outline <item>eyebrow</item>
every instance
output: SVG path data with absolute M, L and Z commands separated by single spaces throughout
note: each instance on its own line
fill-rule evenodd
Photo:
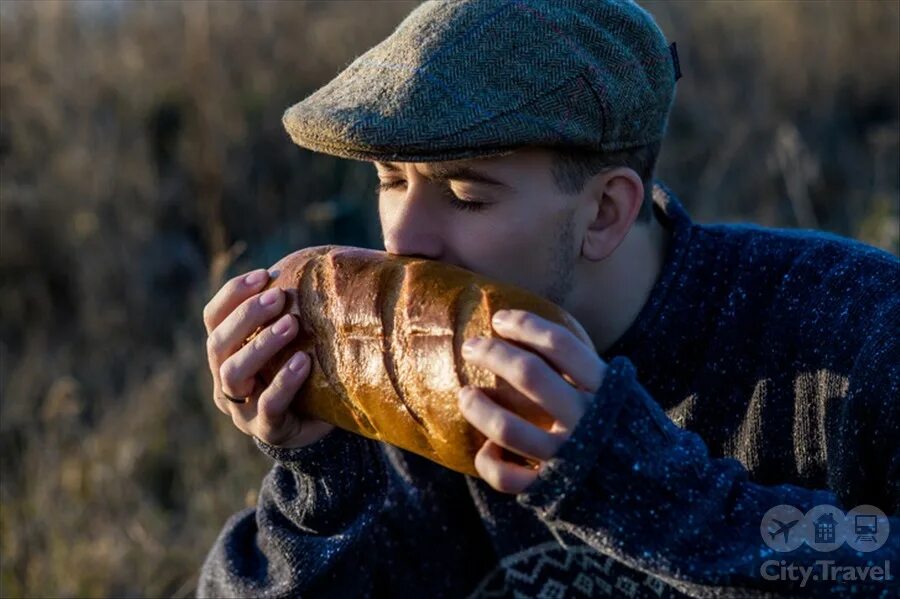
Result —
M 433 164 L 431 167 L 431 174 L 426 176 L 430 181 L 443 182 L 450 180 L 475 182 L 507 189 L 512 189 L 509 185 L 471 167 L 459 165 L 449 165 Z M 387 171 L 394 172 L 402 172 L 401 168 L 391 163 L 375 162 Z

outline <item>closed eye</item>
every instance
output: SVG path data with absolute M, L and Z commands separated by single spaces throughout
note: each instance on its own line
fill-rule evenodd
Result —
M 465 211 L 480 211 L 485 209 L 489 203 L 475 200 L 465 199 L 458 198 L 448 187 L 446 195 L 451 206 L 455 209 Z M 376 187 L 376 194 L 385 191 L 389 191 L 401 188 L 406 185 L 405 181 L 399 180 L 393 181 L 379 181 Z

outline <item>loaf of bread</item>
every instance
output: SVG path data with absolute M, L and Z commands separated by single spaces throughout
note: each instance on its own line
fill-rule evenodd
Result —
M 487 369 L 473 366 L 461 357 L 461 344 L 467 339 L 478 336 L 500 336 L 492 330 L 491 318 L 495 311 L 508 308 L 527 310 L 564 326 L 592 347 L 590 339 L 571 316 L 555 304 L 525 290 L 495 282 L 464 269 L 436 261 L 397 256 L 382 251 L 334 245 L 305 248 L 283 258 L 269 270 L 272 277 L 268 287 L 279 287 L 287 292 L 283 313 L 295 314 L 299 323 L 298 335 L 265 365 L 259 376 L 267 386 L 289 357 L 300 349 L 310 354 L 311 371 L 292 405 L 300 416 L 317 418 L 341 428 L 412 451 L 456 471 L 475 476 L 474 457 L 486 437 L 468 423 L 458 408 L 458 391 L 466 384 L 480 388 L 494 401 L 548 431 L 554 420 L 539 406 Z M 258 330 L 245 341 L 249 342 L 263 329 Z

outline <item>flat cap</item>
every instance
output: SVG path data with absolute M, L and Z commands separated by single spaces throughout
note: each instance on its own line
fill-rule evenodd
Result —
M 631 0 L 432 0 L 417 6 L 384 41 L 360 55 L 331 81 L 283 113 L 283 124 L 295 143 L 311 150 L 351 159 L 408 162 L 442 161 L 508 153 L 523 146 L 570 146 L 609 151 L 644 145 L 663 138 L 675 90 L 677 58 L 651 15 Z

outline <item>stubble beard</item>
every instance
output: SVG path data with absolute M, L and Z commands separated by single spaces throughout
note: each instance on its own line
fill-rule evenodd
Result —
M 574 285 L 574 277 L 578 251 L 574 246 L 574 236 L 575 210 L 571 209 L 565 214 L 557 231 L 556 240 L 549 259 L 548 277 L 550 282 L 543 296 L 561 307 L 565 303 Z

